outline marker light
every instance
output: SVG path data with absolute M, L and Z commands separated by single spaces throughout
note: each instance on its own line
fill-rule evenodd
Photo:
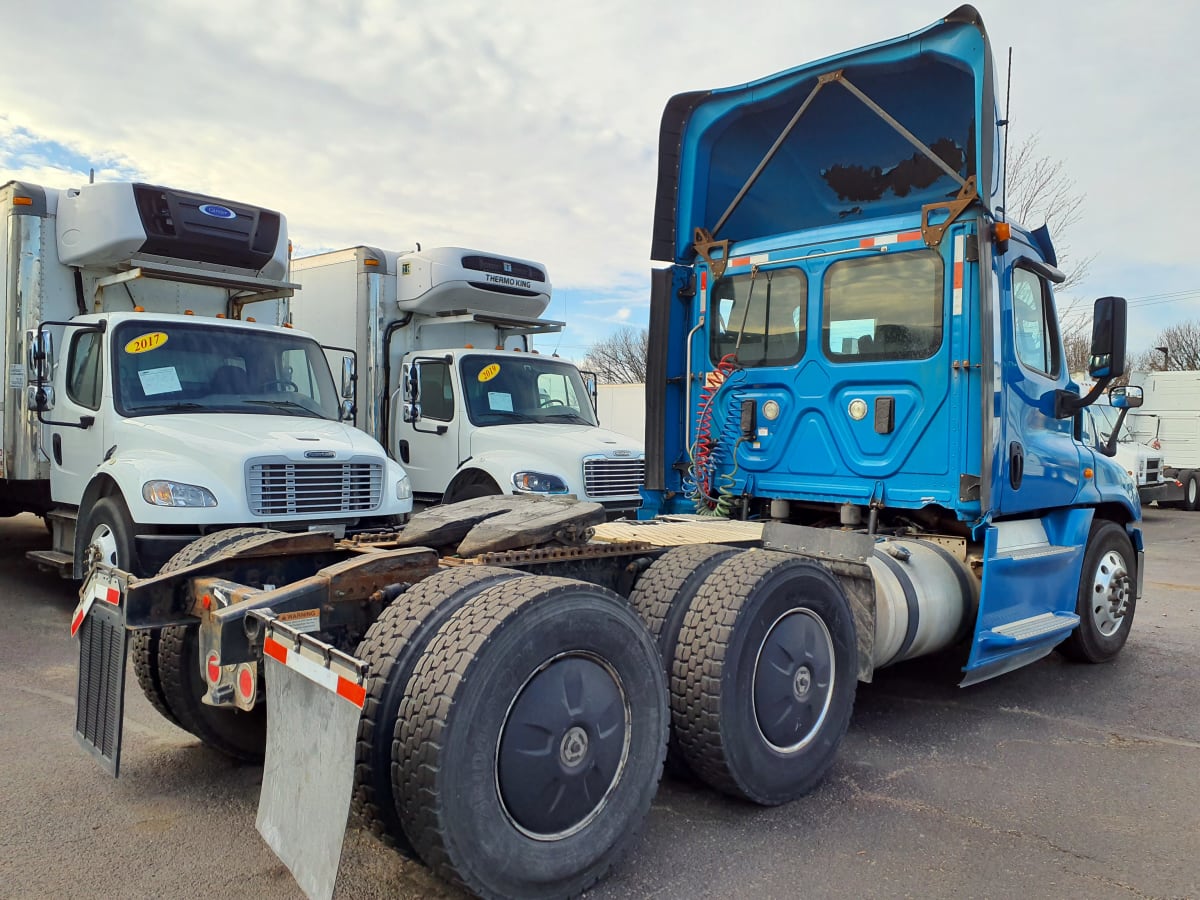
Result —
M 244 321 L 251 322 L 256 322 L 256 318 L 254 317 L 247 317 Z
M 190 316 L 194 316 L 194 311 L 190 309 L 185 309 L 184 311 L 184 315 Z
M 13 198 L 13 204 L 19 206 L 29 206 L 33 205 L 32 198 L 19 196 Z
M 226 318 L 226 315 L 223 313 L 217 313 L 215 318 L 222 319 Z
M 780 407 L 777 401 L 771 400 L 767 400 L 763 405 L 762 410 L 764 418 L 772 421 L 778 418 L 780 411 Z
M 1092 479 L 1094 476 L 1094 470 L 1091 468 L 1085 468 L 1083 471 L 1083 475 L 1085 479 Z
M 140 313 L 141 312 L 145 312 L 145 308 L 139 305 L 134 307 L 133 311 L 136 312 Z
M 380 263 L 377 259 L 368 258 L 364 260 L 364 265 L 367 266 L 378 267 Z
M 211 651 L 208 655 L 206 661 L 206 674 L 210 683 L 214 685 L 219 684 L 221 678 L 221 674 L 219 656 L 216 651 Z

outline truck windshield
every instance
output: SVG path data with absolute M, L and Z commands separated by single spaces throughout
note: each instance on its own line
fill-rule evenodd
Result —
M 135 416 L 181 412 L 265 414 L 337 419 L 339 402 L 324 353 L 314 340 L 299 334 L 282 334 L 227 325 L 142 321 L 123 321 L 113 332 L 114 403 L 120 415 Z
M 1107 442 L 1118 420 L 1119 411 L 1111 406 L 1096 404 L 1090 407 L 1101 442 Z M 1123 423 L 1117 440 L 1122 441 L 1132 440 L 1126 427 Z
M 568 363 L 531 355 L 513 353 L 505 356 L 470 355 L 462 358 L 460 365 L 469 418 L 477 426 L 520 423 L 597 425 L 591 399 L 579 370 Z

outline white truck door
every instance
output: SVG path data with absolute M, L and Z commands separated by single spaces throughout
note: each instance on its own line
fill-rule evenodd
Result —
M 417 357 L 403 367 L 404 384 L 408 384 L 414 367 L 417 371 L 420 388 L 419 399 L 420 418 L 410 423 L 403 413 L 405 405 L 401 405 L 401 415 L 394 418 L 396 447 L 390 448 L 408 472 L 415 493 L 442 495 L 458 468 L 460 423 L 465 412 L 455 389 L 452 364 L 446 360 Z
M 47 424 L 44 430 L 45 446 L 51 462 L 51 494 L 55 502 L 77 505 L 96 466 L 101 462 L 107 449 L 104 445 L 105 417 L 102 413 L 107 374 L 110 370 L 105 349 L 107 335 L 99 331 L 68 328 L 64 332 L 63 362 L 56 368 L 54 407 L 42 416 L 47 421 L 61 424 Z M 86 422 L 89 418 L 92 423 L 87 427 L 73 427 L 72 423 Z

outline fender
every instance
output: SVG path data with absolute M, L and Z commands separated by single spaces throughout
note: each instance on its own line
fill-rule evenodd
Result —
M 584 496 L 582 474 L 578 461 L 575 461 L 575 471 L 569 471 L 563 466 L 545 457 L 528 453 L 518 453 L 508 450 L 486 451 L 462 463 L 451 482 L 452 487 L 459 481 L 463 474 L 472 470 L 484 472 L 496 482 L 505 494 L 517 493 L 511 477 L 518 471 L 536 471 L 557 476 L 565 482 L 568 492 L 581 498 Z

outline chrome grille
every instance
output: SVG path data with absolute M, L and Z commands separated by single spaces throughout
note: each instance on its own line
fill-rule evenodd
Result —
M 585 460 L 584 469 L 585 491 L 588 497 L 601 497 L 637 495 L 645 477 L 645 459 L 620 459 L 598 458 Z
M 379 507 L 382 495 L 383 465 L 377 462 L 298 463 L 289 461 L 273 462 L 260 461 L 249 464 L 247 472 L 248 505 L 256 516 L 276 516 L 309 513 L 366 511 Z
M 1162 458 L 1149 457 L 1146 461 L 1146 480 L 1150 483 L 1155 483 L 1162 479 Z

